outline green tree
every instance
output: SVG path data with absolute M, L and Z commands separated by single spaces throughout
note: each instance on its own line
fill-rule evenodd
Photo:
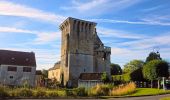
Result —
M 48 70 L 43 69 L 42 72 L 43 78 L 48 78 Z
M 122 74 L 122 70 L 120 66 L 117 64 L 112 63 L 110 66 L 111 68 L 110 67 L 111 75 L 121 75 Z
M 109 77 L 106 72 L 103 72 L 101 78 L 101 80 L 105 83 L 110 81 Z
M 123 69 L 124 73 L 129 73 L 134 71 L 138 69 L 139 68 L 143 67 L 144 63 L 143 61 L 139 60 L 133 60 L 128 63 L 124 65 L 124 71 Z
M 145 63 L 146 61 L 146 63 L 153 60 L 162 60 L 162 58 L 160 56 L 159 52 L 150 52 L 150 53 L 146 59 Z
M 152 84 L 153 80 L 158 80 L 158 84 L 159 82 L 160 77 L 168 77 L 169 75 L 168 68 L 169 66 L 167 62 L 166 61 L 158 60 L 153 60 L 149 62 L 144 65 L 143 70 L 143 76 L 147 79 L 151 81 L 151 88 L 154 86 Z M 158 86 L 159 88 L 159 85 Z

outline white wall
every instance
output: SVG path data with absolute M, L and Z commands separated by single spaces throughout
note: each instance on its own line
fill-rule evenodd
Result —
M 2 84 L 13 85 L 18 86 L 22 86 L 25 80 L 26 81 L 27 81 L 29 85 L 34 87 L 35 85 L 35 79 L 36 67 L 27 66 L 23 66 L 9 65 L 1 65 L 0 68 L 0 81 Z M 16 72 L 14 71 L 8 71 L 8 66 L 10 66 L 17 67 L 17 71 Z M 23 67 L 31 67 L 31 72 L 23 72 Z M 13 76 L 13 78 L 10 78 L 10 76 Z

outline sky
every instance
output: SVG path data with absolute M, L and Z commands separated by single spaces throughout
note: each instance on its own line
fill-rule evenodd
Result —
M 137 59 L 145 61 L 146 58 L 150 52 L 155 51 L 159 51 L 162 58 L 165 60 L 170 62 L 170 0 L 47 0 L 0 0 L 0 49 L 11 50 L 24 51 L 31 52 L 31 51 L 35 52 L 37 64 L 37 69 L 48 69 L 54 66 L 54 63 L 60 60 L 61 44 L 61 32 L 59 29 L 59 25 L 68 17 L 73 17 L 90 21 L 96 22 L 98 26 L 96 26 L 98 34 L 105 46 L 111 46 L 111 62 L 121 65 L 122 68 L 127 63 L 132 60 Z

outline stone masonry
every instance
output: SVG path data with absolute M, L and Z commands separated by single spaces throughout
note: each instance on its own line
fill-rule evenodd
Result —
M 69 17 L 60 25 L 60 30 L 62 31 L 61 58 L 60 71 L 61 69 L 61 79 L 59 80 L 62 80 L 64 85 L 72 86 L 73 87 L 77 87 L 77 83 L 80 75 L 82 73 L 97 73 L 108 72 L 106 73 L 110 75 L 110 60 L 111 48 L 109 47 L 104 46 L 104 45 L 98 36 L 95 28 L 97 24 L 93 22 L 87 21 Z

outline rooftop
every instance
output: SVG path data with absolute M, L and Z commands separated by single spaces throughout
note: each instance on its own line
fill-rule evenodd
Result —
M 24 52 L 18 51 L 4 50 L 0 50 L 0 65 L 4 64 L 5 65 L 12 65 L 27 66 L 32 66 L 36 67 L 36 65 L 35 54 L 32 52 Z

